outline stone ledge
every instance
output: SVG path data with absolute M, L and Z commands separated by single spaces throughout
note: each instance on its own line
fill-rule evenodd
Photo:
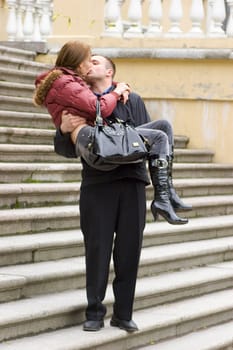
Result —
M 233 59 L 233 50 L 228 48 L 224 49 L 209 49 L 187 48 L 160 48 L 156 49 L 152 48 L 94 48 L 93 53 L 110 57 L 115 58 L 136 58 L 169 59 Z
M 14 41 L 0 41 L 0 45 L 16 49 L 29 51 L 33 52 L 42 53 L 44 54 L 48 52 L 48 46 L 47 42 L 36 42 Z

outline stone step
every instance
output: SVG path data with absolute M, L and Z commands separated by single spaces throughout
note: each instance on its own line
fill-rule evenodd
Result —
M 190 218 L 205 217 L 209 217 L 223 215 L 231 215 L 233 212 L 233 195 L 219 195 L 215 196 L 191 197 L 187 197 L 184 201 L 193 206 L 192 210 L 185 213 L 179 213 L 179 216 L 184 217 Z M 147 220 L 153 223 L 154 219 L 150 209 L 151 201 L 147 201 Z M 164 220 L 160 215 L 159 216 L 159 220 Z
M 60 183 L 59 185 L 56 183 L 30 183 L 0 184 L 0 208 L 20 208 L 44 206 L 48 205 L 75 204 L 78 202 L 79 198 L 80 183 Z M 205 179 L 205 181 L 202 179 L 174 179 L 173 182 L 178 194 L 182 197 L 192 197 L 213 195 L 211 196 L 220 195 L 231 195 L 233 192 L 233 178 L 226 178 L 224 179 Z M 146 187 L 147 197 L 148 200 L 152 200 L 154 195 L 154 190 L 152 186 Z
M 71 205 L 59 206 L 47 207 L 35 208 L 0 210 L 0 220 L 1 230 L 0 235 L 5 235 L 26 233 L 33 232 L 57 230 L 72 228 L 79 228 L 79 209 L 78 205 Z
M 177 179 L 175 178 L 173 182 L 177 192 L 178 192 L 181 197 L 205 196 L 210 195 L 220 195 L 227 194 L 231 195 L 233 192 L 233 178 L 229 178 L 225 177 L 226 178 L 210 178 L 200 179 L 196 178 L 190 179 Z
M 53 145 L 49 145 L 15 144 L 0 144 L 0 162 L 34 162 L 64 162 L 65 158 L 55 153 Z M 68 162 L 77 162 L 77 159 L 70 158 Z
M 45 113 L 48 111 L 43 107 L 38 107 L 33 104 L 33 100 L 31 96 L 30 98 L 22 97 L 10 96 L 0 95 L 0 99 L 1 109 L 3 110 L 7 110 L 12 111 L 12 109 L 15 111 L 23 112 L 40 113 Z
M 188 145 L 189 141 L 189 138 L 187 136 L 179 135 L 174 135 L 174 145 L 175 149 L 177 148 L 182 149 L 186 149 Z
M 177 337 L 151 345 L 138 347 L 134 349 L 147 350 L 198 350 L 232 350 L 233 346 L 233 331 L 232 333 L 233 325 L 233 321 L 229 321 L 222 324 L 210 327 L 206 329 L 202 329 L 194 332 L 189 333 L 180 337 Z
M 183 179 L 192 177 L 193 178 L 217 178 L 226 177 L 228 178 L 233 177 L 233 164 L 215 163 L 204 164 L 196 163 L 191 163 L 187 164 L 183 163 L 178 163 L 174 165 L 174 176 L 177 178 L 181 178 Z
M 48 114 L 44 113 L 38 113 L 22 112 L 10 111 L 0 110 L 0 123 L 1 127 L 11 128 L 9 127 L 18 128 L 23 128 L 46 129 L 50 129 L 54 130 L 54 126 L 52 122 L 51 118 Z
M 62 163 L 58 164 L 54 163 L 0 163 L 0 183 L 8 183 L 29 182 L 27 183 L 36 182 L 64 182 L 71 181 L 75 182 L 80 181 L 81 177 L 81 170 L 82 166 L 79 162 L 73 163 L 69 163 L 69 160 L 64 158 L 67 163 Z
M 178 193 L 181 198 L 188 197 L 206 196 L 211 195 L 231 195 L 233 192 L 233 178 L 224 178 L 189 178 L 185 179 L 181 178 L 181 179 L 174 178 L 173 183 L 177 193 Z M 152 200 L 154 195 L 153 187 L 151 185 L 146 188 L 147 190 L 147 198 Z
M 0 162 L 41 162 L 45 161 L 50 162 L 64 162 L 64 157 L 57 155 L 54 151 L 54 146 L 52 145 L 16 144 L 0 144 Z M 200 163 L 204 163 L 211 162 L 213 156 L 211 152 L 205 150 L 201 151 L 193 149 L 175 149 L 174 154 L 174 161 L 176 162 L 180 161 L 188 163 L 192 162 L 196 159 Z M 78 162 L 76 159 L 70 159 L 70 161 Z
M 82 325 L 78 325 L 83 321 L 84 316 L 80 309 L 80 300 L 81 296 L 79 291 L 72 291 L 36 297 L 29 299 L 13 302 L 5 303 L 0 306 L 2 316 L 0 322 L 0 340 L 5 340 L 50 330 L 49 333 L 37 335 L 5 342 L 0 344 L 2 349 L 14 349 L 21 350 L 46 348 L 50 350 L 67 349 L 93 349 L 106 350 L 110 348 L 114 350 L 123 349 L 130 349 L 147 344 L 149 341 L 155 343 L 173 337 L 177 337 L 185 334 L 194 331 L 218 324 L 221 322 L 230 322 L 233 318 L 233 289 L 229 289 L 224 291 L 220 291 L 163 305 L 155 306 L 134 312 L 134 320 L 138 324 L 140 331 L 130 335 L 119 329 L 110 327 L 108 318 L 105 322 L 106 325 L 104 329 L 94 334 L 83 332 Z M 70 326 L 74 326 L 68 328 L 54 331 L 56 329 Z M 107 294 L 106 301 L 108 302 L 109 298 Z
M 20 71 L 20 70 L 32 72 L 35 74 L 37 74 L 41 72 L 51 68 L 51 65 L 46 64 L 38 62 L 27 60 L 26 60 L 19 58 L 9 57 L 0 55 L 0 64 L 1 68 L 5 68 L 9 70 L 14 69 Z
M 25 119 L 25 115 L 22 116 L 22 113 L 17 113 L 12 114 L 12 112 L 5 111 L 5 114 L 0 112 L 0 120 L 3 119 L 3 122 L 1 122 L 0 133 L 0 143 L 27 144 L 53 144 L 53 138 L 55 134 L 55 130 L 49 115 L 43 115 L 41 119 L 41 114 L 35 115 L 28 113 Z M 184 136 L 175 136 L 174 138 L 175 148 L 180 148 L 178 149 L 186 148 L 188 142 L 188 138 Z M 202 157 L 211 157 L 211 153 L 206 154 L 205 151 Z M 10 120 L 4 126 L 4 120 L 8 117 Z M 49 130 L 46 129 L 44 123 L 48 120 L 47 127 Z M 39 129 L 37 120 L 40 119 L 38 122 L 42 124 Z M 22 121 L 26 122 L 22 126 Z M 34 128 L 29 128 L 28 125 L 29 125 Z M 17 127 L 18 123 L 20 125 Z M 15 124 L 12 122 L 15 121 Z
M 1 66 L 0 69 L 0 73 L 1 79 L 2 81 L 13 82 L 17 82 L 30 84 L 34 84 L 35 79 L 36 77 L 36 73 L 31 71 L 21 70 L 15 69 L 15 67 L 13 67 L 10 69 Z
M 83 238 L 81 230 L 76 228 L 72 230 L 71 229 L 55 231 L 34 233 L 29 233 L 22 235 L 0 236 L 0 256 L 1 254 L 0 266 L 19 264 L 30 263 L 76 257 L 83 255 Z M 233 215 L 219 216 L 208 218 L 199 218 L 191 219 L 187 225 L 179 226 L 170 225 L 165 222 L 149 223 L 145 226 L 143 245 L 145 247 L 159 246 L 166 247 L 165 244 L 174 244 L 202 240 L 221 238 L 231 236 L 233 227 Z
M 6 57 L 7 59 L 11 58 L 15 58 L 23 60 L 32 61 L 34 61 L 36 57 L 36 53 L 32 51 L 19 49 L 6 46 L 0 45 L 0 55 Z
M 189 269 L 184 270 L 180 264 L 180 271 L 172 271 L 171 260 L 180 259 L 186 260 L 181 253 L 177 254 L 178 248 L 174 244 L 170 250 L 170 254 L 165 254 L 163 260 L 164 268 L 158 273 L 153 276 L 150 269 L 143 268 L 139 268 L 137 288 L 138 294 L 138 308 L 142 308 L 165 303 L 227 288 L 233 287 L 233 262 L 220 262 L 204 267 L 192 267 L 192 274 Z M 71 258 L 61 259 L 54 261 L 41 261 L 35 259 L 34 263 L 22 263 L 19 265 L 6 266 L 0 267 L 0 302 L 4 302 L 21 299 L 37 295 L 76 289 L 80 289 L 85 288 L 85 265 L 84 258 L 81 256 Z M 202 258 L 204 246 L 207 246 L 204 240 L 203 247 L 199 245 L 192 253 Z M 113 278 L 113 266 L 111 263 L 110 276 L 111 282 Z M 159 268 L 160 262 L 154 261 L 154 269 Z M 213 258 L 216 254 L 216 243 L 213 247 Z M 183 244 L 182 248 L 186 248 L 190 252 L 190 248 L 187 244 Z M 144 257 L 142 254 L 141 263 L 144 267 Z M 225 242 L 225 248 L 229 253 L 229 250 Z M 39 251 L 36 258 L 40 258 Z M 143 252 L 147 250 L 147 248 L 143 248 Z M 197 258 L 193 265 L 197 264 Z M 166 265 L 170 268 L 166 271 Z M 173 248 L 173 258 L 171 254 Z M 185 258 L 189 261 L 189 256 Z M 208 252 L 209 256 L 212 253 Z
M 82 167 L 78 160 L 75 162 L 63 157 L 63 159 L 66 163 L 18 163 L 14 163 L 0 162 L 0 183 L 38 182 L 55 182 L 80 181 L 81 177 L 81 169 Z M 184 179 L 191 178 L 232 178 L 233 176 L 233 164 L 221 164 L 213 163 L 207 164 L 179 163 L 175 163 L 173 172 L 174 178 Z
M 0 81 L 0 95 L 4 96 L 9 96 L 24 97 L 31 98 L 33 95 L 35 87 L 31 84 L 20 83 L 14 82 L 4 82 Z
M 77 204 L 79 199 L 80 183 L 59 183 L 61 184 L 53 183 L 24 183 L 20 184 L 0 184 L 0 208 L 20 208 L 57 205 L 62 204 Z
M 214 154 L 215 153 L 209 150 L 195 149 L 183 149 L 176 150 L 175 148 L 174 155 L 174 160 L 175 162 L 184 163 L 186 162 L 191 163 L 208 163 L 213 161 Z
M 0 145 L 1 143 L 10 144 L 30 144 L 37 145 L 53 145 L 53 141 L 55 133 L 55 130 L 38 129 L 28 128 L 0 127 Z
M 80 223 L 79 220 L 79 208 L 78 203 L 75 205 L 61 205 L 46 207 L 31 208 L 9 209 L 0 210 L 0 218 L 1 230 L 0 235 L 12 235 L 31 232 L 37 232 L 47 230 L 49 231 L 54 230 L 79 228 Z M 222 215 L 229 215 L 233 214 L 233 195 L 224 196 L 192 197 L 187 197 L 187 203 L 193 204 L 193 209 L 186 214 L 180 215 L 188 218 L 203 217 L 210 217 Z M 151 201 L 147 201 L 147 222 L 154 222 L 150 208 Z M 164 221 L 162 217 L 158 219 Z

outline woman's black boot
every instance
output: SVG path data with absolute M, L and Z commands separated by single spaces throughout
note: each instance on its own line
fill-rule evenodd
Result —
M 151 205 L 151 210 L 154 217 L 155 221 L 157 220 L 159 213 L 168 223 L 175 225 L 179 225 L 188 223 L 188 219 L 178 217 L 175 212 L 171 204 L 169 196 L 168 183 L 168 163 L 166 157 L 162 157 L 158 156 L 158 158 L 149 158 L 149 168 L 151 179 L 154 189 L 155 194 L 154 195 L 154 199 Z
M 192 210 L 192 205 L 185 204 L 180 198 L 176 192 L 174 187 L 173 184 L 172 170 L 173 166 L 173 154 L 169 156 L 168 163 L 168 187 L 169 191 L 170 201 L 175 211 L 188 211 Z

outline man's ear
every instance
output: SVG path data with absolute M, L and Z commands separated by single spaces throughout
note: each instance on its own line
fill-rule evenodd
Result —
M 108 77 L 112 77 L 113 75 L 113 70 L 110 68 L 108 68 L 106 72 L 106 76 Z

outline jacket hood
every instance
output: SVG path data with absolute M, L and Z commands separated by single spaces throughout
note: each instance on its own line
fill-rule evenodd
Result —
M 77 74 L 73 71 L 66 68 L 60 67 L 56 67 L 48 71 L 42 73 L 38 75 L 35 81 L 35 85 L 36 87 L 33 98 L 35 105 L 41 106 L 44 105 L 47 94 L 49 91 L 54 81 L 60 77 L 64 74 L 76 75 Z

